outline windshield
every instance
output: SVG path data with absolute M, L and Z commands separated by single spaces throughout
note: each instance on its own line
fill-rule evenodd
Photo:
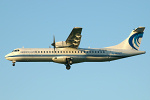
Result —
M 19 52 L 19 49 L 16 49 L 11 52 Z

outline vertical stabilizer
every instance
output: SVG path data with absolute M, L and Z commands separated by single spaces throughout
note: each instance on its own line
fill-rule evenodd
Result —
M 139 49 L 141 42 L 144 32 L 145 27 L 139 27 L 135 29 L 134 29 L 129 36 L 129 37 L 119 44 L 114 46 L 108 47 L 107 48 L 117 49 L 121 49 L 134 50 L 139 50 Z

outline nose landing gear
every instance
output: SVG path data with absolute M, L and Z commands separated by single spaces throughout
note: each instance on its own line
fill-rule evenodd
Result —
M 12 66 L 15 66 L 16 61 L 11 62 L 13 63 Z

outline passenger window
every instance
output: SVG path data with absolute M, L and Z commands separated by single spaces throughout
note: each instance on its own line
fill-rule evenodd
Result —
M 62 51 L 61 52 L 62 54 Z
M 79 54 L 79 51 L 78 52 Z
M 71 53 L 71 51 L 68 52 Z
M 102 53 L 101 50 L 98 52 Z
M 53 51 L 52 52 L 53 54 Z
M 37 53 L 37 51 L 34 52 Z
M 65 52 L 68 53 L 68 51 Z
M 59 51 L 58 52 L 59 54 Z
M 73 54 L 73 51 L 72 52 Z
M 48 52 L 51 53 L 51 51 Z
M 76 54 L 76 51 L 75 52 Z
M 42 54 L 42 51 L 41 52 Z
M 62 52 L 65 53 L 65 51 Z

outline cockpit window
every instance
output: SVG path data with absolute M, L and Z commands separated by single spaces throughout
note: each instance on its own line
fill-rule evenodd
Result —
M 17 50 L 13 50 L 12 52 L 19 52 L 19 49 L 15 49 Z

